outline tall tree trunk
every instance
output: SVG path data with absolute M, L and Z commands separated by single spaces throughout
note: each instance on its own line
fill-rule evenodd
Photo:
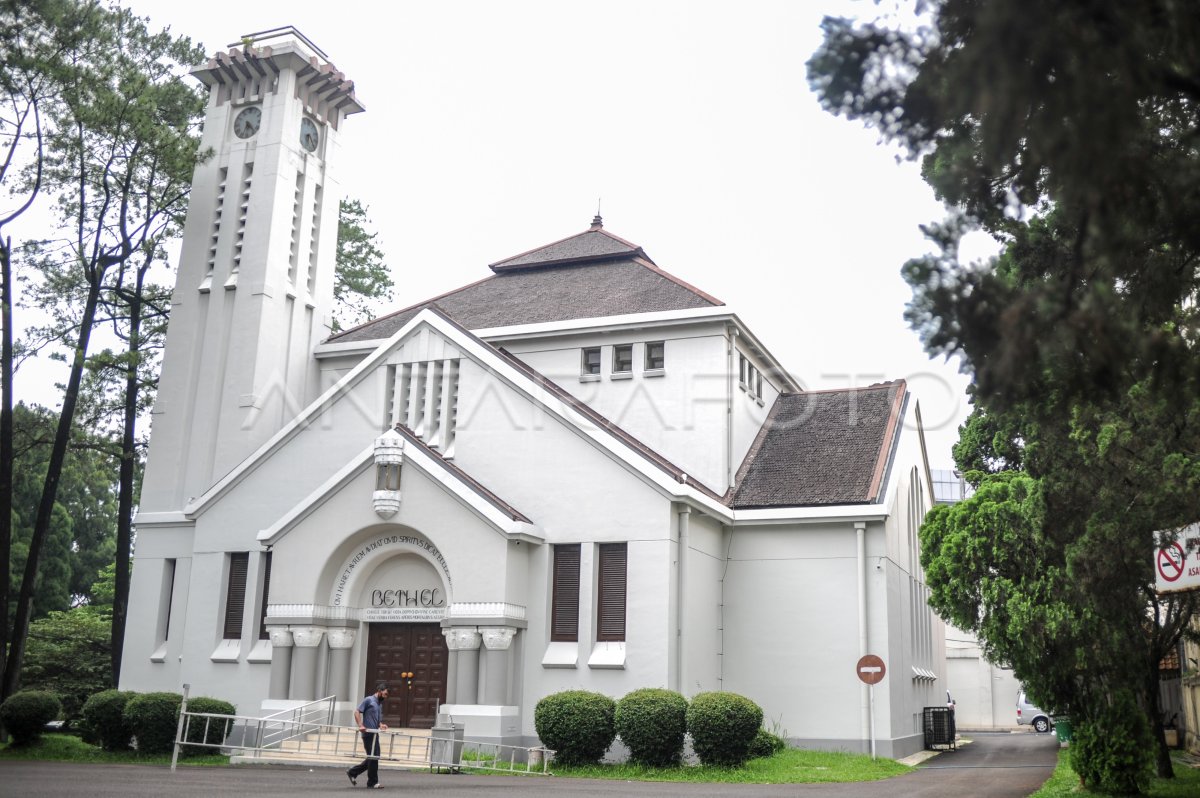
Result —
M 0 390 L 0 614 L 0 685 L 5 684 L 6 660 L 9 646 L 9 575 L 11 571 L 12 503 L 13 479 L 13 357 L 11 267 L 11 238 L 4 238 L 0 243 L 0 312 L 3 329 L 0 345 L 0 379 L 2 383 Z M 0 727 L 0 740 L 5 737 Z
M 130 586 L 130 553 L 132 542 L 132 520 L 136 457 L 136 429 L 139 387 L 140 333 L 144 303 L 143 295 L 146 267 L 139 269 L 135 289 L 129 299 L 129 325 L 128 362 L 125 381 L 123 430 L 119 480 L 118 515 L 115 567 L 115 584 L 111 630 L 112 648 L 111 652 L 112 674 L 115 688 L 119 683 Z
M 68 383 L 51 452 L 42 494 L 30 542 L 28 556 L 19 595 L 3 682 L 0 688 L 0 701 L 17 691 L 33 606 L 33 595 L 38 573 L 41 550 L 49 531 L 59 483 L 72 428 L 83 371 L 95 317 L 104 270 L 100 268 L 89 281 L 88 293 L 80 324 Z
M 1146 676 L 1143 692 L 1153 743 L 1156 775 L 1160 778 L 1170 779 L 1175 777 L 1169 751 L 1166 742 L 1160 700 L 1160 678 L 1159 667 L 1161 658 L 1158 654 L 1158 647 L 1151 645 L 1151 662 Z

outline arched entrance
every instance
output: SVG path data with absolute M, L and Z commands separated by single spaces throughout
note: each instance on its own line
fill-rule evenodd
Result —
M 372 693 L 379 682 L 390 685 L 389 699 L 384 703 L 383 721 L 393 728 L 432 728 L 440 705 L 447 701 L 448 649 L 439 624 L 449 604 L 448 579 L 440 553 L 429 542 L 416 535 L 382 535 L 364 545 L 347 564 L 341 584 L 341 595 L 335 594 L 334 599 L 344 598 L 357 605 L 366 636 L 365 657 L 363 664 L 363 694 Z
M 363 694 L 371 693 L 379 682 L 387 682 L 390 688 L 389 697 L 384 704 L 383 721 L 393 728 L 432 728 L 436 720 L 438 707 L 446 701 L 448 650 L 439 623 L 371 623 L 368 628 L 366 682 Z

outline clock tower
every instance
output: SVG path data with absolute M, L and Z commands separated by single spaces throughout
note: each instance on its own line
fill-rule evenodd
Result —
M 351 83 L 312 42 L 291 27 L 251 34 L 192 73 L 210 90 L 201 146 L 211 154 L 195 171 L 174 293 L 140 509 L 145 514 L 178 512 L 269 439 L 317 395 L 320 385 L 312 348 L 330 333 L 340 189 L 333 172 L 339 153 L 339 134 L 347 116 L 364 110 Z

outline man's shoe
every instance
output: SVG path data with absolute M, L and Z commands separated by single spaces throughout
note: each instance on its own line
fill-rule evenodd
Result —
M 384 787 L 381 783 L 377 783 L 373 785 L 370 785 L 370 787 L 376 789 L 380 789 Z
M 356 783 L 356 778 L 349 769 L 346 772 L 346 774 L 349 779 L 352 786 L 356 786 L 357 782 Z

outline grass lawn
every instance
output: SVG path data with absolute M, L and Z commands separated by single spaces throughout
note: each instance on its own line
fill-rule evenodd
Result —
M 556 777 L 595 778 L 614 780 L 714 783 L 755 783 L 768 784 L 870 781 L 884 779 L 912 771 L 911 767 L 883 758 L 873 760 L 867 755 L 794 749 L 788 748 L 771 757 L 752 759 L 741 768 L 724 768 L 698 765 L 669 768 L 652 768 L 629 764 L 584 766 L 567 766 L 556 763 L 550 767 Z
M 1050 779 L 1036 792 L 1029 798 L 1061 798 L 1065 796 L 1099 796 L 1103 794 L 1082 789 L 1079 784 L 1079 777 L 1071 767 L 1068 748 L 1059 751 L 1057 767 Z M 1200 769 L 1189 767 L 1183 763 L 1181 759 L 1175 758 L 1174 763 L 1175 779 L 1153 779 L 1148 794 L 1154 798 L 1194 798 L 1200 794 Z
M 140 755 L 135 751 L 119 752 L 109 752 L 84 742 L 77 737 L 67 734 L 48 733 L 43 735 L 39 741 L 29 746 L 15 747 L 10 744 L 0 745 L 0 762 L 7 760 L 29 760 L 95 763 L 144 764 L 160 765 L 170 764 L 171 754 L 153 755 Z M 211 754 L 179 759 L 179 765 L 196 766 L 229 765 L 229 757 Z

